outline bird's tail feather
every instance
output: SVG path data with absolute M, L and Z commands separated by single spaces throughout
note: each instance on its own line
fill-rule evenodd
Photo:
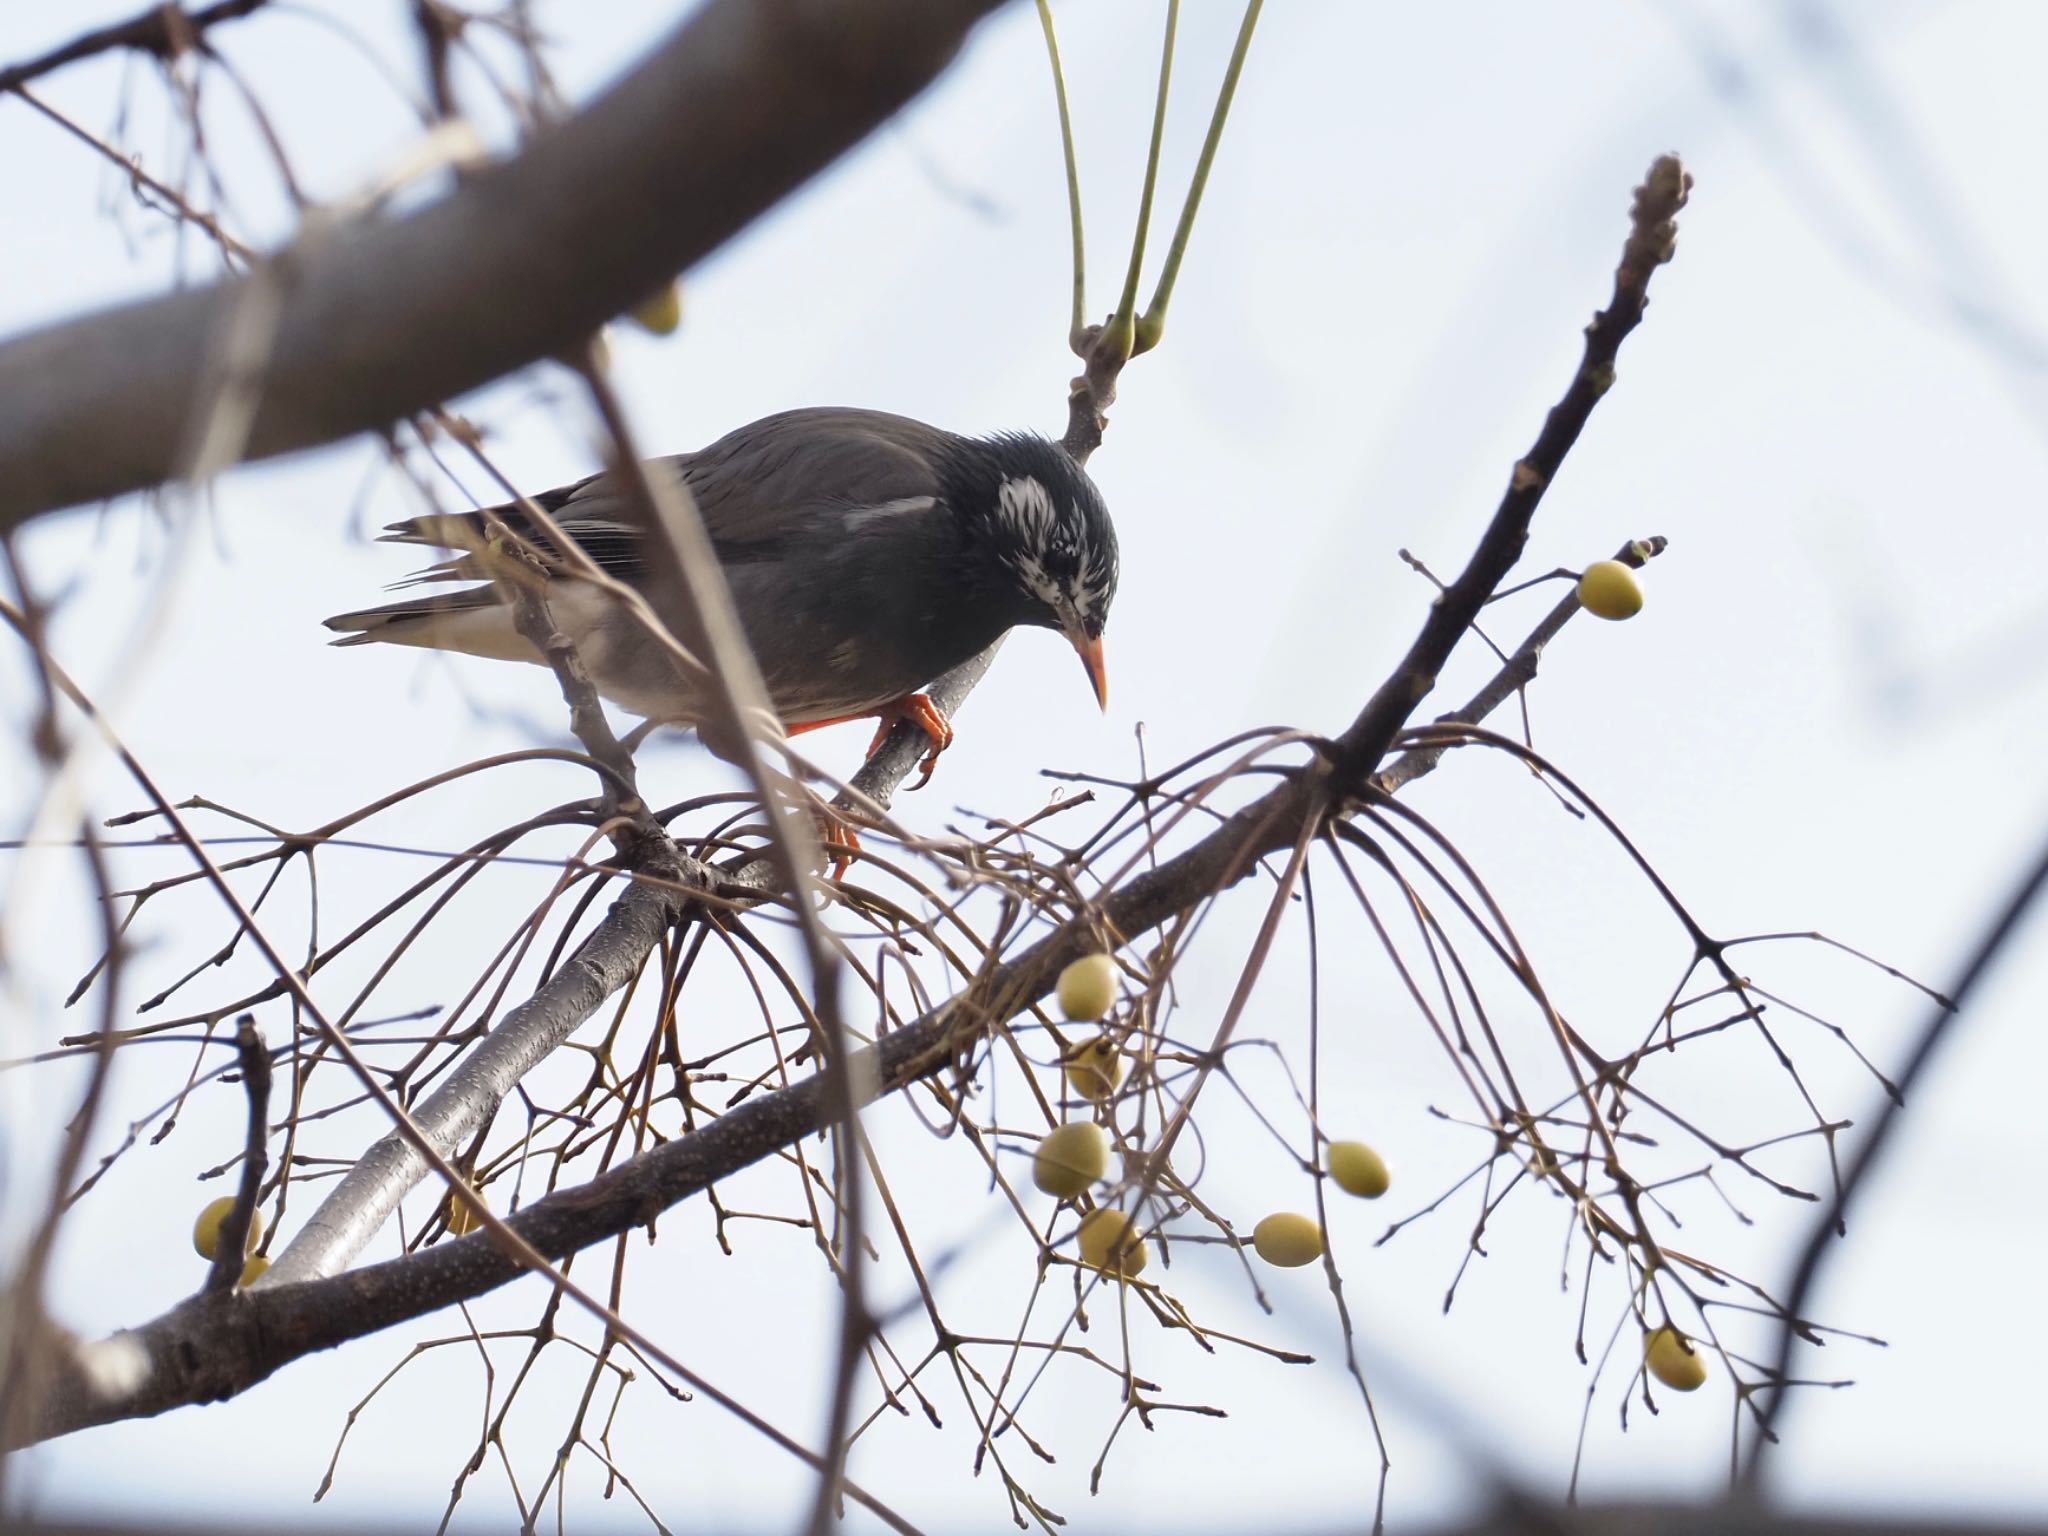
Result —
M 390 643 L 448 650 L 496 659 L 539 660 L 538 654 L 518 633 L 509 610 L 494 587 L 487 586 L 424 597 L 333 616 L 323 622 L 343 636 L 331 643 L 342 646 L 375 643 Z
M 489 537 L 482 511 L 456 514 L 431 514 L 387 525 L 377 541 L 413 545 L 422 545 L 474 551 L 483 548 Z

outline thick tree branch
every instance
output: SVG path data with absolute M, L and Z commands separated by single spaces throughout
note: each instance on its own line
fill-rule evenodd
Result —
M 411 1110 L 415 1125 L 444 1156 L 450 1156 L 496 1113 L 505 1096 L 638 972 L 648 953 L 676 920 L 684 904 L 681 883 L 703 872 L 692 863 L 687 875 L 682 857 L 666 839 L 645 844 L 642 872 L 658 879 L 634 882 L 571 957 L 535 995 L 512 1010 L 457 1065 L 439 1088 Z M 395 1129 L 372 1146 L 339 1182 L 275 1261 L 263 1284 L 276 1286 L 332 1274 L 363 1250 L 403 1198 L 430 1171 L 425 1157 Z
M 263 273 L 74 320 L 0 346 L 0 531 L 47 511 L 158 484 L 174 475 L 199 382 L 249 281 L 277 282 L 281 300 L 243 456 L 255 459 L 333 441 L 451 398 L 536 359 L 566 352 L 605 320 L 706 255 L 838 156 L 935 78 L 992 0 L 712 0 L 652 56 L 575 118 L 536 137 L 517 159 L 474 175 L 448 198 L 402 220 L 358 220 L 288 248 Z

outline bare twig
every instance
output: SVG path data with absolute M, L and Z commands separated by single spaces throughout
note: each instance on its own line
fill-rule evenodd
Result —
M 1264 0 L 1248 0 L 1211 116 L 1210 123 L 1152 299 L 1135 323 L 1133 341 L 1135 352 L 1142 353 L 1157 345 L 1163 334 L 1167 312 L 1251 42 Z
M 1774 1361 L 1767 1376 L 1756 1431 L 1738 1481 L 1751 1496 L 1758 1491 L 1767 1446 L 1774 1443 L 1791 1379 L 1790 1368 L 1807 1302 L 1834 1243 L 1845 1232 L 1847 1209 L 1882 1157 L 1910 1092 L 1954 1033 L 1963 1005 L 1996 962 L 2048 885 L 2048 846 L 2044 846 L 1987 928 L 1952 987 L 1932 1008 L 1897 1079 L 1895 1091 L 1884 1096 L 1876 1106 L 1875 1120 L 1844 1173 L 1827 1208 L 1815 1215 L 1789 1284 L 1780 1316 Z
M 1422 631 L 1404 658 L 1335 745 L 1339 783 L 1371 773 L 1405 720 L 1434 686 L 1454 646 L 1522 552 L 1535 510 L 1595 408 L 1615 380 L 1614 365 L 1622 341 L 1639 325 L 1648 301 L 1647 286 L 1657 267 L 1670 260 L 1675 248 L 1675 218 L 1687 200 L 1692 180 L 1675 155 L 1659 157 L 1635 195 L 1629 236 L 1615 274 L 1612 298 L 1587 328 L 1581 362 L 1563 398 L 1551 409 L 1535 444 L 1514 467 L 1509 486 L 1472 559 L 1434 605 Z
M 1534 679 L 1545 647 L 1582 608 L 1575 591 L 1568 591 L 1530 633 L 1490 679 L 1461 708 L 1436 718 L 1435 725 L 1477 724 Z M 1389 794 L 1433 770 L 1448 747 L 1442 744 L 1411 748 L 1375 776 L 1374 783 L 1381 792 Z M 1638 568 L 1665 550 L 1668 541 L 1660 536 L 1628 543 L 1614 558 Z
M 1037 7 L 1051 65 L 1061 137 L 1069 207 L 1072 277 L 1072 294 L 1069 327 L 1069 345 L 1079 352 L 1086 323 L 1086 270 L 1081 197 L 1076 149 L 1065 77 L 1049 0 L 1037 0 Z
M 213 4 L 189 11 L 175 4 L 152 4 L 126 21 L 87 33 L 34 59 L 0 70 L 0 91 L 10 91 L 69 64 L 112 50 L 130 50 L 146 53 L 166 61 L 201 43 L 207 30 L 220 23 L 245 17 L 263 9 L 271 0 L 218 0 Z
M 265 1172 L 272 1061 L 252 1017 L 245 1014 L 237 1024 L 237 1053 L 248 1112 L 246 1137 L 238 1188 L 232 1208 L 219 1225 L 216 1248 L 204 1286 L 205 1293 L 219 1295 L 234 1288 L 243 1273 L 248 1240 Z
M 672 927 L 682 904 L 679 888 L 695 883 L 693 860 L 660 873 L 664 879 L 633 882 L 575 953 L 538 992 L 514 1009 L 464 1058 L 441 1086 L 412 1109 L 413 1124 L 444 1154 L 451 1154 L 493 1116 L 506 1094 L 636 973 L 662 933 Z M 393 1131 L 365 1152 L 274 1262 L 263 1283 L 271 1286 L 335 1273 L 368 1243 L 406 1194 L 427 1174 L 427 1162 L 403 1136 Z

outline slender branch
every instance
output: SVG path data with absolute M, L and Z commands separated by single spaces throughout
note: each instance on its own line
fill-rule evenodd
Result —
M 1184 205 L 1153 296 L 1135 327 L 1134 346 L 1138 353 L 1156 346 L 1163 332 L 1167 310 L 1248 51 L 1264 0 L 1249 0 L 1246 9 Z
M 268 1110 L 272 1084 L 272 1061 L 252 1016 L 244 1014 L 237 1024 L 237 1053 L 247 1106 L 247 1128 L 238 1189 L 230 1213 L 218 1225 L 216 1250 L 203 1288 L 207 1294 L 220 1295 L 232 1289 L 241 1277 L 267 1161 Z
M 1147 242 L 1163 142 L 1179 10 L 1178 0 L 1168 0 L 1152 127 L 1137 216 L 1124 283 L 1115 312 L 1107 323 L 1105 342 L 1127 358 L 1134 353 L 1137 294 Z
M 679 865 L 661 879 L 635 880 L 594 931 L 538 992 L 514 1009 L 452 1069 L 444 1083 L 411 1111 L 414 1126 L 444 1156 L 450 1156 L 495 1114 L 504 1097 L 633 976 L 682 908 L 680 885 L 687 877 Z M 404 1196 L 430 1171 L 428 1161 L 402 1133 L 393 1130 L 365 1152 L 301 1228 L 264 1277 L 265 1288 L 332 1274 L 363 1250 Z
M 1411 649 L 1337 743 L 1336 763 L 1341 779 L 1356 780 L 1373 771 L 1404 721 L 1435 686 L 1440 669 L 1487 599 L 1520 557 L 1535 511 L 1596 406 L 1614 382 L 1618 347 L 1640 322 L 1648 301 L 1647 286 L 1657 267 L 1670 260 L 1675 250 L 1675 217 L 1686 201 L 1692 183 L 1676 156 L 1666 155 L 1654 162 L 1644 183 L 1636 189 L 1631 215 L 1631 231 L 1615 274 L 1612 298 L 1587 327 L 1582 360 L 1565 394 L 1549 412 L 1535 444 L 1514 467 L 1509 486 L 1474 555 L 1458 578 L 1441 594 Z
M 214 4 L 189 12 L 174 4 L 152 4 L 128 20 L 84 34 L 32 60 L 0 70 L 0 92 L 11 91 L 61 67 L 101 53 L 120 49 L 140 51 L 167 61 L 199 43 L 207 29 L 223 22 L 243 18 L 264 8 L 271 0 L 219 0 Z
M 1845 1231 L 1847 1209 L 1883 1155 L 1908 1096 L 1953 1033 L 1963 1004 L 1992 968 L 2048 885 L 2048 845 L 2044 845 L 1981 939 L 1946 998 L 1937 1000 L 1893 1089 L 1878 1101 L 1875 1122 L 1839 1181 L 1830 1205 L 1815 1216 L 1785 1295 L 1774 1362 L 1767 1375 L 1757 1433 L 1741 1473 L 1740 1486 L 1753 1495 L 1758 1487 L 1767 1446 L 1774 1443 L 1790 1380 L 1791 1357 L 1803 1326 L 1801 1320 L 1819 1273 L 1836 1239 Z
M 1534 680 L 1545 647 L 1582 608 L 1574 588 L 1559 600 L 1490 679 L 1462 707 L 1436 718 L 1436 725 L 1477 724 L 1519 690 Z M 1449 747 L 1447 742 L 1411 748 L 1374 776 L 1375 787 L 1387 795 L 1433 770 Z M 1669 542 L 1660 535 L 1626 544 L 1615 558 L 1638 569 L 1664 550 Z
M 1156 345 L 1163 330 L 1165 310 L 1183 258 L 1263 0 L 1249 0 L 1158 288 L 1145 315 L 1134 317 L 1132 312 L 1160 154 L 1178 4 L 1170 4 L 1141 207 L 1125 289 L 1117 309 L 1104 324 L 1077 328 L 1070 338 L 1071 349 L 1084 363 L 1083 373 L 1070 385 L 1068 425 L 1061 444 L 1077 462 L 1084 464 L 1100 443 L 1122 370 L 1133 356 Z M 1069 185 L 1078 210 L 1078 186 Z M 1075 215 L 1078 259 L 1078 211 Z
M 80 845 L 96 893 L 107 960 L 101 1014 L 92 1045 L 94 1057 L 83 1097 L 68 1126 L 51 1179 L 47 1209 L 34 1230 L 4 1294 L 9 1315 L 0 1318 L 0 1445 L 25 1429 L 52 1376 L 63 1360 L 70 1340 L 53 1325 L 44 1304 L 44 1288 L 61 1221 L 106 1100 L 116 1049 L 117 1021 L 121 1015 L 127 948 L 112 895 L 113 886 L 104 849 L 94 828 L 82 826 Z M 56 762 L 63 752 L 52 712 L 42 744 L 49 762 Z M 35 649 L 39 673 L 54 692 L 52 664 L 38 642 Z M 0 1452 L 0 1500 L 5 1500 L 8 1464 Z M 35 602 L 25 582 L 19 582 L 20 594 L 33 615 Z M 33 641 L 40 628 L 32 624 L 27 636 Z
M 1069 330 L 1069 345 L 1079 352 L 1086 323 L 1085 251 L 1081 196 L 1076 151 L 1066 85 L 1049 0 L 1036 0 L 1051 66 L 1058 110 L 1068 197 L 1072 251 L 1072 295 Z

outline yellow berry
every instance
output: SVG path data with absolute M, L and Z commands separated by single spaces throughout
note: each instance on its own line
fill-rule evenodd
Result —
M 1697 1389 L 1706 1381 L 1708 1372 L 1703 1352 L 1683 1334 L 1667 1324 L 1652 1331 L 1645 1337 L 1644 1356 L 1647 1368 L 1660 1382 L 1676 1391 L 1689 1392 Z
M 666 336 L 677 330 L 682 319 L 682 295 L 679 281 L 672 280 L 628 312 L 633 321 L 652 334 Z
M 464 1236 L 481 1225 L 481 1220 L 466 1201 L 451 1193 L 445 1202 L 447 1212 L 446 1225 L 449 1235 L 457 1237 Z
M 1127 1279 L 1142 1272 L 1150 1258 L 1147 1245 L 1138 1234 L 1132 1218 L 1125 1213 L 1106 1207 L 1091 1211 L 1079 1222 L 1078 1243 L 1081 1263 L 1107 1273 L 1119 1273 Z
M 1309 1264 L 1322 1257 L 1324 1246 L 1322 1230 L 1310 1216 L 1293 1212 L 1276 1212 L 1265 1217 L 1256 1225 L 1253 1235 L 1254 1248 L 1263 1260 L 1278 1267 L 1299 1267 Z
M 222 1196 L 208 1203 L 199 1214 L 194 1224 L 192 1238 L 195 1249 L 203 1258 L 212 1259 L 218 1249 L 221 1226 L 235 1204 L 235 1196 Z M 250 1225 L 244 1251 L 252 1251 L 261 1239 L 263 1227 L 261 1210 L 251 1212 Z
M 1114 1040 L 1107 1036 L 1100 1036 L 1075 1050 L 1066 1060 L 1065 1071 L 1068 1080 L 1075 1092 L 1091 1102 L 1102 1102 L 1114 1094 L 1123 1077 L 1124 1063 Z
M 1357 1141 L 1338 1141 L 1330 1144 L 1327 1153 L 1327 1167 L 1331 1177 L 1344 1192 L 1361 1198 L 1376 1199 L 1385 1193 L 1390 1185 L 1390 1174 L 1384 1159 L 1370 1145 Z
M 265 1273 L 270 1266 L 270 1261 L 265 1255 L 253 1254 L 246 1259 L 239 1281 L 239 1286 L 246 1287 L 252 1284 Z
M 1033 1179 L 1038 1189 L 1062 1199 L 1073 1199 L 1103 1176 L 1107 1167 L 1107 1141 L 1101 1128 L 1092 1122 L 1078 1121 L 1062 1125 L 1052 1130 L 1041 1140 L 1034 1156 Z
M 1099 1020 L 1115 1003 L 1117 975 L 1115 964 L 1107 953 L 1097 953 L 1075 960 L 1062 971 L 1058 984 L 1058 997 L 1063 1012 L 1069 1020 Z
M 1579 601 L 1586 610 L 1604 619 L 1623 620 L 1634 616 L 1644 606 L 1644 593 L 1633 569 L 1618 560 L 1603 560 L 1588 566 L 1582 574 L 1577 591 Z

